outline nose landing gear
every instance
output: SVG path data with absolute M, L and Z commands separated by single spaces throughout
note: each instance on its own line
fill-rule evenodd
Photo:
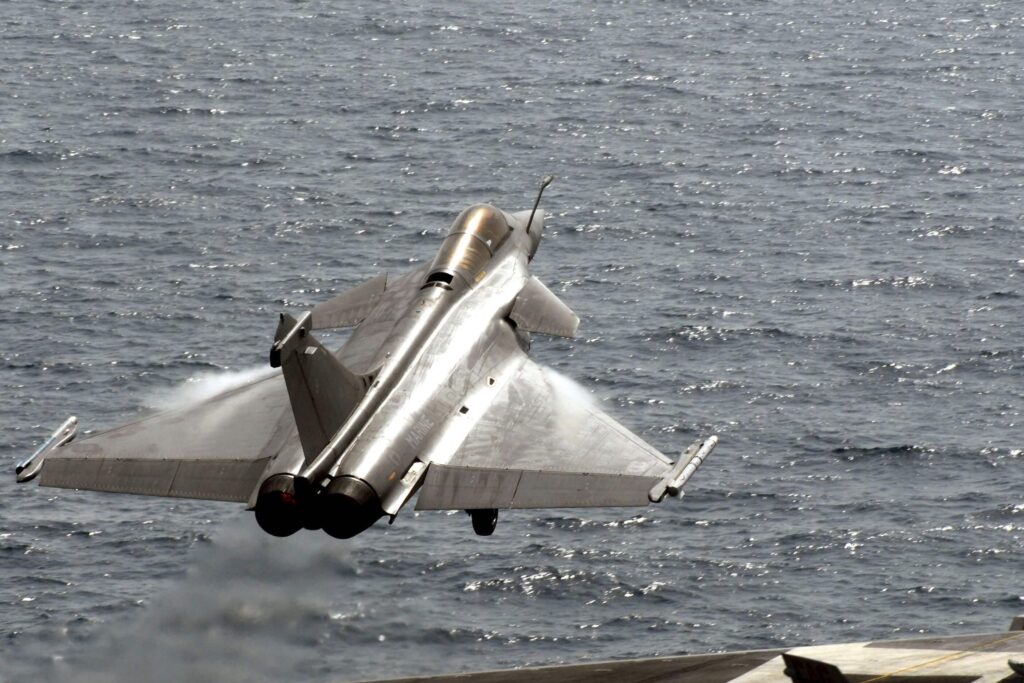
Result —
M 476 534 L 482 536 L 490 536 L 494 531 L 496 527 L 498 518 L 498 509 L 475 509 L 465 511 L 471 516 L 473 528 Z

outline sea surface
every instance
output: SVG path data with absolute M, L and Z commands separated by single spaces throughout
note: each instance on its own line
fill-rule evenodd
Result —
M 553 3 L 42 1 L 3 0 L 0 17 L 0 465 L 0 681 L 338 681 L 527 665 L 1005 629 L 1024 608 L 1024 231 L 1024 8 L 1017 2 L 722 1 Z M 535 340 L 534 358 L 577 380 L 613 415 L 672 457 L 696 438 L 715 432 L 722 442 L 681 499 L 648 508 L 504 512 L 494 537 L 476 537 L 464 513 L 406 513 L 348 542 L 309 532 L 282 541 L 264 535 L 241 506 L 15 486 L 13 467 L 70 413 L 87 429 L 110 427 L 152 408 L 224 385 L 263 366 L 279 311 L 300 311 L 382 271 L 398 273 L 432 257 L 454 216 L 470 202 L 489 201 L 509 210 L 528 208 L 544 173 L 558 176 L 544 198 L 549 224 L 533 268 L 584 320 L 577 340 Z

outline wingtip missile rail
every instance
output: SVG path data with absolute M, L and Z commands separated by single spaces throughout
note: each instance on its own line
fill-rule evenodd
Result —
M 71 416 L 55 430 L 47 440 L 31 455 L 16 465 L 17 482 L 22 483 L 30 481 L 36 477 L 42 469 L 46 457 L 55 450 L 74 439 L 77 429 L 78 421 L 75 416 Z
M 658 503 L 662 501 L 666 495 L 677 497 L 685 486 L 717 445 L 719 439 L 715 434 L 704 440 L 694 442 L 682 455 L 678 461 L 662 480 L 657 483 L 650 491 L 649 498 L 651 502 Z

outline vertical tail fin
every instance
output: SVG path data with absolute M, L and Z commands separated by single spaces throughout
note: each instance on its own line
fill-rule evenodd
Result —
M 284 377 L 301 443 L 307 462 L 315 458 L 344 423 L 366 392 L 364 379 L 352 373 L 310 333 L 311 317 L 308 313 L 298 320 L 287 314 L 281 315 L 270 357 L 272 367 L 282 367 Z

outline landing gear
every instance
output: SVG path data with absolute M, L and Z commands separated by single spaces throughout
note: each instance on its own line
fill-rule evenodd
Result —
M 498 509 L 476 509 L 467 511 L 471 516 L 473 528 L 476 534 L 482 536 L 490 536 L 494 531 L 496 527 L 498 518 Z

